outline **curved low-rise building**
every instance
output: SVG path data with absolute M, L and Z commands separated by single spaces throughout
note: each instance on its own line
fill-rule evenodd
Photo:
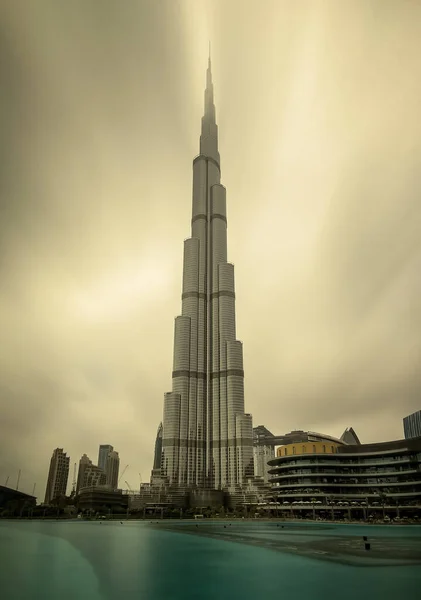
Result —
M 274 447 L 276 446 L 294 443 L 312 441 L 332 441 L 338 444 L 346 444 L 351 442 L 359 445 L 359 440 L 352 428 L 347 428 L 340 439 L 324 434 L 312 431 L 294 430 L 286 434 L 274 435 L 263 426 L 258 426 L 253 429 L 253 441 L 254 445 L 265 445 Z
M 280 435 L 274 435 L 265 427 L 261 425 L 253 428 L 253 441 L 254 475 L 257 477 L 262 477 L 266 484 L 269 479 L 269 461 L 275 458 L 275 447 L 281 445 L 284 447 L 301 445 L 309 442 L 317 444 L 321 443 L 328 447 L 332 445 L 336 448 L 339 445 L 347 444 L 351 439 L 353 443 L 360 443 L 353 429 L 348 427 L 340 439 L 324 434 L 310 431 L 296 430 Z M 278 457 L 280 451 L 278 447 Z
M 288 444 L 278 449 L 277 458 L 269 460 L 269 473 L 274 499 L 286 507 L 291 506 L 297 508 L 309 504 L 320 509 L 333 506 L 358 510 L 374 507 L 421 506 L 421 437 L 412 439 L 370 444 L 354 445 L 346 445 L 339 441 L 309 442 Z

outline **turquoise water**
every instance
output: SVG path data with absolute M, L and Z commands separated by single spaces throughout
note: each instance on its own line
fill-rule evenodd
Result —
M 339 596 L 343 600 L 416 600 L 421 597 L 421 569 L 419 564 L 392 567 L 344 565 L 249 545 L 183 533 L 183 523 L 173 531 L 136 521 L 112 522 L 0 521 L 0 596 L 2 600 L 80 600 L 136 599 L 155 600 L 211 600 L 262 600 L 266 598 L 292 598 L 296 600 Z M 282 532 L 289 540 L 322 537 L 370 534 L 411 538 L 421 537 L 420 527 L 376 527 L 339 525 L 325 528 L 293 529 Z M 237 524 L 230 530 L 245 537 L 252 534 L 265 539 L 281 535 L 281 529 L 276 530 L 273 524 L 245 524 Z

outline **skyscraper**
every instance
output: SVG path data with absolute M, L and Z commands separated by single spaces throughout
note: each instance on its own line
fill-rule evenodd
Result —
M 162 444 L 163 426 L 162 422 L 161 422 L 158 428 L 157 433 L 155 444 L 153 470 L 156 470 L 161 468 L 162 451 Z
M 413 413 L 409 415 L 403 419 L 403 423 L 405 439 L 408 439 L 417 437 L 421 437 L 421 410 Z
M 193 160 L 193 191 L 191 235 L 184 243 L 182 298 L 182 314 L 175 319 L 172 391 L 164 395 L 164 409 L 162 449 L 162 474 L 170 484 L 187 488 L 204 488 L 229 491 L 241 484 L 246 476 L 253 476 L 252 417 L 244 412 L 244 380 L 242 343 L 236 339 L 234 266 L 227 262 L 227 237 L 226 192 L 220 181 L 221 173 L 210 58 L 209 58 L 206 81 L 204 116 L 201 123 L 200 154 Z
M 78 494 L 80 489 L 84 487 L 85 477 L 85 473 L 86 469 L 92 466 L 92 462 L 86 454 L 84 454 L 81 458 L 79 462 L 78 474 L 77 478 L 76 491 L 76 495 Z
M 108 444 L 104 444 L 99 446 L 98 465 L 105 473 L 106 470 L 106 466 L 108 454 L 114 450 L 113 446 Z
M 150 481 L 151 485 L 161 485 L 165 482 L 162 478 L 162 472 L 161 468 L 162 460 L 162 447 L 163 429 L 163 425 L 161 421 L 158 428 L 155 442 L 154 455 L 153 468 L 152 468 Z
M 113 490 L 117 489 L 118 483 L 119 466 L 120 462 L 119 455 L 117 451 L 112 451 L 108 453 L 106 461 L 106 467 L 105 471 L 106 475 L 106 484 L 110 486 Z
M 62 448 L 58 448 L 53 451 L 52 459 L 51 457 L 45 496 L 45 503 L 48 504 L 57 497 L 66 495 L 67 484 L 68 480 L 70 458 L 65 453 Z

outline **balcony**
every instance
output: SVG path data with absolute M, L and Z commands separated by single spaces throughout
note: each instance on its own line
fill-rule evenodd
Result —
M 356 468 L 360 469 L 371 468 L 376 466 L 397 465 L 408 463 L 419 463 L 418 459 L 413 456 L 409 456 L 397 457 L 393 459 L 389 457 L 383 460 L 378 459 L 366 460 L 368 459 L 358 460 L 345 460 L 347 459 L 338 460 L 338 455 L 333 455 L 315 454 L 306 456 L 307 460 L 295 460 L 297 459 L 287 460 L 294 457 L 282 456 L 272 460 L 267 463 L 274 467 L 267 472 L 271 473 L 275 473 L 279 470 L 289 469 L 294 466 L 314 468 L 319 465 L 326 467 Z M 275 465 L 272 462 L 282 459 L 282 463 Z M 329 460 L 328 456 L 334 456 L 334 459 Z M 309 456 L 313 456 L 310 460 Z
M 274 481 L 296 477 L 315 477 L 319 476 L 326 477 L 344 478 L 345 477 L 357 479 L 362 478 L 381 479 L 389 477 L 393 477 L 404 476 L 410 474 L 416 474 L 420 472 L 416 469 L 410 469 L 393 471 L 381 472 L 378 471 L 370 472 L 342 472 L 342 470 L 337 470 L 333 472 L 322 469 L 315 469 L 311 470 L 301 470 L 289 471 L 288 473 L 281 475 L 271 472 L 274 476 L 270 481 Z

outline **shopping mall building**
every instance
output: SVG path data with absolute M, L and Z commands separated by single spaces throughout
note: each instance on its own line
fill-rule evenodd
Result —
M 302 514 L 309 512 L 322 517 L 333 518 L 345 516 L 349 518 L 377 518 L 381 512 L 383 517 L 421 516 L 421 437 L 411 439 L 369 444 L 348 445 L 327 435 L 325 440 L 299 443 L 292 443 L 277 448 L 277 457 L 269 461 L 269 481 L 272 486 L 272 499 L 283 512 Z

